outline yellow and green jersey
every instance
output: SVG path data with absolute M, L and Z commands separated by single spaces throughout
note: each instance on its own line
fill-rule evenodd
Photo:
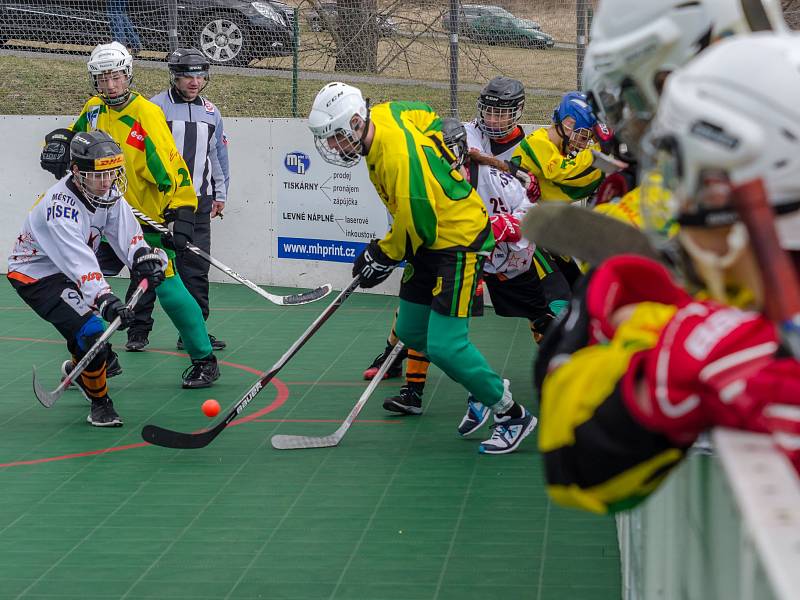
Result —
M 537 177 L 541 191 L 541 201 L 557 201 L 570 202 L 585 199 L 595 191 L 604 178 L 603 172 L 592 166 L 593 158 L 590 148 L 585 149 L 572 158 L 563 155 L 560 150 L 549 138 L 547 128 L 541 128 L 532 132 L 517 146 L 511 160 Z
M 71 129 L 75 131 L 101 130 L 109 134 L 121 147 L 124 154 L 128 185 L 125 197 L 129 204 L 153 219 L 163 223 L 163 209 L 187 206 L 197 209 L 197 199 L 187 166 L 176 146 L 161 108 L 135 93 L 131 93 L 131 100 L 124 108 L 117 110 L 109 107 L 97 96 L 89 99 Z
M 495 245 L 485 206 L 479 195 L 458 171 L 451 169 L 450 164 L 442 155 L 441 119 L 428 105 L 418 102 L 390 102 L 373 106 L 369 116 L 375 127 L 375 132 L 366 160 L 370 178 L 393 220 L 389 233 L 380 242 L 381 249 L 392 259 L 401 260 L 415 254 L 420 247 L 435 250 L 478 252 L 490 252 Z

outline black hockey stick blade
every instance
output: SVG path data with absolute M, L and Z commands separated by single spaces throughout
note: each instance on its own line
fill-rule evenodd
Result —
M 227 413 L 221 421 L 209 429 L 193 433 L 188 433 L 171 430 L 155 425 L 145 425 L 141 433 L 142 438 L 147 442 L 158 446 L 180 449 L 195 449 L 202 448 L 208 445 L 242 412 L 252 400 L 271 380 L 357 288 L 360 282 L 360 276 L 356 276 L 352 281 L 315 320 L 272 367 L 268 372 L 263 375 Z
M 555 253 L 574 257 L 592 265 L 596 265 L 611 257 L 623 254 L 637 254 L 662 262 L 663 258 L 644 232 L 621 221 L 582 207 L 559 203 L 541 203 L 528 211 L 522 223 L 522 234 L 537 245 Z
M 325 436 L 276 435 L 271 438 L 271 443 L 274 448 L 279 450 L 319 448 L 337 446 L 368 400 L 377 386 L 382 380 L 396 358 L 402 350 L 404 344 L 398 341 L 377 372 L 351 411 L 337 430 L 332 434 Z
M 305 292 L 284 296 L 282 298 L 282 305 L 299 305 L 306 304 L 317 301 L 324 298 L 332 292 L 332 284 L 326 284 L 315 289 Z

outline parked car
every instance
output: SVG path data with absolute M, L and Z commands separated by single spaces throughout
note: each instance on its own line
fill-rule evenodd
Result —
M 180 44 L 198 48 L 216 65 L 243 65 L 255 58 L 292 54 L 294 41 L 290 6 L 275 0 L 264 0 L 251 2 L 240 0 L 178 0 L 178 24 Z M 44 42 L 77 44 L 90 46 L 111 41 L 111 32 L 106 0 L 0 0 L 0 42 L 16 39 Z M 138 34 L 145 50 L 165 51 L 169 50 L 168 29 L 168 0 L 137 0 L 128 4 L 128 15 Z
M 326 2 L 320 4 L 319 9 L 312 9 L 307 12 L 306 19 L 312 31 L 319 32 L 329 29 L 330 26 L 334 26 L 338 17 L 336 2 Z M 390 36 L 398 33 L 398 26 L 396 22 L 392 17 L 378 13 L 375 16 L 379 34 L 383 36 Z
M 472 4 L 462 4 L 459 13 L 459 34 L 469 34 L 470 28 L 477 19 L 484 17 L 504 17 L 514 19 L 518 18 L 513 14 L 499 6 L 494 5 Z M 442 26 L 445 31 L 449 31 L 449 27 L 450 11 L 446 11 L 443 15 L 442 20 Z M 527 27 L 534 29 L 540 29 L 540 24 L 533 20 L 527 19 L 523 19 Z
M 523 19 L 498 16 L 485 16 L 477 19 L 471 23 L 467 31 L 466 35 L 475 42 L 493 45 L 520 46 L 518 47 L 546 49 L 554 46 L 554 38 L 538 29 L 531 28 Z

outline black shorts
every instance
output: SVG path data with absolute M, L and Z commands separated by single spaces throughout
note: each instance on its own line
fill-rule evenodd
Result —
M 505 317 L 522 317 L 534 321 L 551 314 L 545 294 L 543 284 L 534 268 L 509 280 L 503 274 L 485 274 L 484 277 L 496 314 Z
M 452 252 L 421 249 L 408 262 L 404 270 L 399 295 L 401 299 L 414 303 L 428 305 L 437 313 L 448 316 L 469 317 L 477 283 L 481 276 L 485 258 L 474 252 L 452 251 Z
M 84 299 L 76 284 L 63 274 L 55 274 L 38 280 L 32 283 L 23 283 L 10 276 L 9 280 L 19 295 L 39 316 L 53 325 L 67 342 L 69 350 L 74 354 L 78 354 L 77 345 L 77 335 L 88 320 L 92 318 L 93 312 Z

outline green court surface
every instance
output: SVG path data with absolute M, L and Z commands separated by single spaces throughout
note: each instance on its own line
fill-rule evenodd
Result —
M 354 294 L 246 409 L 243 422 L 227 428 L 209 447 L 197 450 L 171 450 L 144 444 L 139 433 L 146 422 L 190 432 L 210 424 L 199 408 L 206 398 L 217 398 L 225 412 L 292 344 L 333 297 L 302 307 L 273 306 L 241 285 L 213 284 L 209 331 L 229 343 L 220 354 L 222 378 L 207 390 L 181 390 L 179 377 L 189 361 L 175 350 L 176 332 L 159 307 L 148 353 L 119 353 L 125 373 L 110 381 L 111 395 L 126 425 L 104 430 L 86 424 L 88 405 L 80 393 L 69 389 L 52 409 L 44 409 L 35 399 L 30 382 L 33 364 L 48 389 L 55 389 L 66 350 L 55 329 L 37 317 L 5 283 L 0 290 L 0 599 L 185 599 L 490 600 L 499 599 L 608 600 L 620 597 L 619 559 L 614 520 L 556 508 L 547 499 L 534 434 L 515 455 L 479 456 L 477 443 L 490 434 L 487 427 L 475 439 L 461 440 L 455 431 L 465 408 L 465 391 L 433 367 L 428 377 L 422 417 L 395 417 L 382 409 L 382 398 L 398 391 L 400 379 L 382 382 L 338 448 L 278 451 L 268 443 L 272 434 L 326 435 L 337 428 L 366 386 L 360 374 L 383 347 L 396 303 L 394 297 Z M 471 337 L 496 369 L 511 380 L 515 398 L 537 411 L 531 384 L 531 364 L 535 349 L 525 320 L 498 318 L 489 308 L 486 317 L 472 321 Z M 125 333 L 117 333 L 114 340 L 121 351 Z M 114 281 L 114 288 L 121 294 L 127 281 Z

